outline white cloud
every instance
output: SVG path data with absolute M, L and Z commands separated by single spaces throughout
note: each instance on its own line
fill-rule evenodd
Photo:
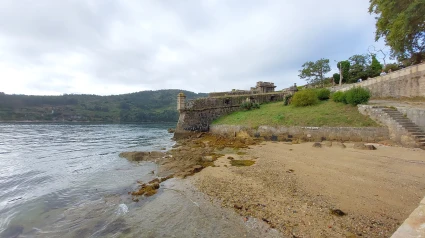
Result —
M 374 18 L 367 13 L 368 1 L 304 0 L 295 2 L 275 0 L 265 1 L 230 1 L 218 0 L 158 1 L 68 0 L 57 1 L 40 0 L 35 4 L 28 0 L 0 1 L 0 77 L 2 81 L 1 91 L 8 93 L 43 94 L 84 93 L 108 95 L 151 89 L 178 88 L 199 92 L 220 91 L 253 86 L 256 81 L 274 81 L 279 88 L 288 87 L 294 83 L 305 84 L 296 76 L 304 61 L 315 60 L 323 57 L 338 60 L 357 54 L 367 53 L 368 46 L 374 44 Z

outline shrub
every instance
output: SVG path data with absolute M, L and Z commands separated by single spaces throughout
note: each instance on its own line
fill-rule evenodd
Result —
M 335 102 L 341 102 L 345 103 L 345 93 L 343 92 L 339 91 L 332 94 L 332 100 Z
M 284 99 L 284 106 L 286 106 L 290 104 L 291 103 L 292 95 L 293 94 L 289 94 L 285 96 Z
M 245 110 L 258 109 L 260 108 L 260 104 L 259 103 L 255 103 L 248 101 L 243 102 L 240 106 L 240 108 L 241 108 Z
M 292 98 L 291 104 L 292 104 L 297 107 L 301 106 L 305 106 L 314 105 L 318 103 L 318 99 L 316 94 L 313 90 L 309 89 L 306 89 L 295 93 L 293 97 Z
M 370 93 L 369 90 L 359 87 L 355 87 L 345 92 L 345 100 L 347 104 L 356 105 L 360 104 L 367 103 L 370 97 Z
M 321 89 L 320 89 L 316 91 L 317 96 L 319 100 L 326 100 L 330 98 L 330 90 L 325 88 Z
M 391 68 L 391 70 L 392 72 L 397 71 L 399 69 L 399 65 L 394 63 L 390 64 L 387 64 L 384 69 L 384 71 L 388 73 Z

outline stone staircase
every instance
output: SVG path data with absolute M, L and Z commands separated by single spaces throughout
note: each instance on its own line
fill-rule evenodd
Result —
M 386 113 L 391 118 L 401 127 L 404 128 L 415 141 L 420 148 L 425 150 L 425 132 L 408 118 L 404 116 L 401 112 L 394 108 L 382 108 L 382 111 Z

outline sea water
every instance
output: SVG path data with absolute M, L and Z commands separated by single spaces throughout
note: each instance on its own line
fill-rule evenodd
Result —
M 174 142 L 166 129 L 176 124 L 83 124 L 1 123 L 0 128 L 0 237 L 226 237 L 254 237 L 267 236 L 277 236 L 275 232 L 252 219 L 248 222 L 230 211 L 224 210 L 214 204 L 204 195 L 196 190 L 191 184 L 174 179 L 165 181 L 157 195 L 134 202 L 128 193 L 137 187 L 137 181 L 147 182 L 154 178 L 157 165 L 151 162 L 131 162 L 118 156 L 122 151 L 136 151 L 169 150 Z

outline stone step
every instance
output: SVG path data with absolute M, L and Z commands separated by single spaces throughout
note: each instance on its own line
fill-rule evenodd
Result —
M 417 126 L 411 125 L 405 126 L 407 125 L 405 125 L 402 126 L 407 129 L 407 128 L 412 129 L 422 130 Z
M 420 137 L 425 137 L 425 133 L 421 132 L 411 132 L 409 133 L 413 136 Z
M 422 131 L 412 130 L 407 130 L 408 133 L 418 135 L 425 135 Z
M 403 114 L 401 112 L 397 111 L 384 111 L 385 113 L 390 114 Z
M 398 119 L 394 121 L 401 122 L 406 122 L 413 123 L 411 120 L 407 119 Z
M 399 125 L 404 127 L 405 128 L 413 128 L 422 129 L 418 127 L 419 126 L 411 125 L 407 125 L 399 123 Z
M 414 132 L 423 133 L 422 131 L 417 128 L 403 128 L 406 130 L 410 132 Z

